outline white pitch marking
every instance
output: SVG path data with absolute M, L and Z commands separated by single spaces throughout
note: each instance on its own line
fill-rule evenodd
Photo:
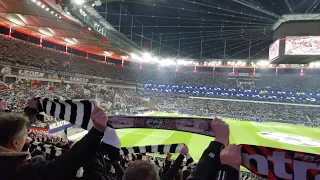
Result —
M 300 146 L 305 148 L 308 149 L 316 154 L 318 154 L 318 153 L 306 146 Z M 280 132 L 270 127 L 266 127 L 276 132 L 281 133 L 283 132 Z

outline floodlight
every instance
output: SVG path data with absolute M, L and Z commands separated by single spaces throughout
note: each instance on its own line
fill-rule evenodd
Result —
M 74 0 L 74 3 L 78 4 L 76 5 L 81 5 L 85 3 L 85 1 L 83 0 Z
M 151 61 L 152 59 L 151 55 L 148 53 L 144 53 L 143 56 L 143 60 L 146 61 Z
M 259 61 L 255 64 L 259 66 L 268 66 L 269 64 L 269 62 L 267 61 Z
M 165 59 L 161 61 L 160 60 L 160 65 L 163 66 L 167 66 L 176 64 L 176 62 L 171 59 Z
M 40 1 L 36 3 L 38 4 L 36 5 L 39 5 L 40 7 L 41 3 Z
M 46 11 L 49 11 L 49 8 L 46 8 Z
M 178 60 L 177 63 L 177 64 L 182 65 L 186 64 L 186 61 L 182 60 Z
M 113 52 L 109 51 L 104 51 L 104 55 L 106 55 L 108 57 L 113 55 Z
M 121 57 L 123 60 L 128 59 L 128 56 L 121 56 Z
M 160 61 L 158 57 L 153 57 L 152 60 L 154 63 L 158 63 Z
M 36 2 L 36 0 L 32 0 L 32 2 Z
M 135 60 L 141 60 L 141 58 L 137 55 L 133 53 L 131 53 L 131 58 Z
M 45 8 L 45 5 L 43 5 L 40 7 Z

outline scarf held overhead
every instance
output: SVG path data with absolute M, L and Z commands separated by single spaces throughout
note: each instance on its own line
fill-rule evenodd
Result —
M 96 107 L 100 104 L 95 100 L 69 100 L 53 99 L 41 97 L 37 97 L 38 103 L 39 112 L 43 112 L 58 119 L 68 121 L 73 124 L 82 128 L 89 131 L 93 127 L 93 123 L 91 119 L 91 113 L 95 107 Z M 120 139 L 118 137 L 115 131 L 110 124 L 108 124 L 104 133 L 103 142 L 110 145 L 120 149 L 121 145 Z

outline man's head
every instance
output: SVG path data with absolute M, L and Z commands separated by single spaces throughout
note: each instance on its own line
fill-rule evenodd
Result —
M 19 114 L 8 113 L 0 115 L 0 146 L 6 147 L 7 148 L 18 152 L 22 151 L 22 149 L 25 143 L 27 135 L 27 125 L 28 119 L 24 116 Z
M 160 180 L 160 178 L 158 172 L 153 164 L 150 163 L 145 161 L 138 160 L 136 161 L 135 161 L 129 166 L 125 172 L 122 180 Z

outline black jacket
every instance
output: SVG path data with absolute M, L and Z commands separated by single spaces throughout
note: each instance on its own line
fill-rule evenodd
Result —
M 219 170 L 216 176 L 216 179 L 214 180 L 239 180 L 240 176 L 239 171 L 232 167 L 228 165 L 221 165 L 219 168 Z
M 221 164 L 220 159 L 220 152 L 224 147 L 224 145 L 219 142 L 213 141 L 209 144 L 208 148 L 203 152 L 203 153 L 196 167 L 192 172 L 188 178 L 187 180 L 210 180 L 215 179 L 217 173 Z
M 171 167 L 168 171 L 164 172 L 165 173 L 161 179 L 162 180 L 173 180 L 175 176 L 179 171 L 184 159 L 184 156 L 180 154 L 175 161 Z M 166 161 L 166 162 L 166 166 L 164 167 L 168 166 L 169 165 L 170 168 L 170 165 L 171 164 L 167 164 L 167 163 L 171 163 L 171 161 Z
M 34 161 L 27 160 L 25 159 L 29 156 L 29 152 L 15 152 L 4 147 L 0 146 L 0 170 L 1 168 L 0 179 L 3 180 L 58 180 L 56 179 L 62 180 L 67 179 L 65 180 L 73 179 L 77 171 L 85 162 L 87 158 L 92 156 L 99 151 L 100 143 L 104 133 L 100 132 L 93 127 L 86 136 L 85 136 L 77 143 L 67 152 L 58 157 L 53 161 L 47 161 L 43 159 Z
M 87 159 L 87 161 L 84 165 L 83 170 L 84 168 L 84 173 L 82 179 L 83 180 L 116 180 L 116 179 L 107 175 L 106 167 L 105 169 L 106 164 L 105 160 L 102 154 L 98 152 L 93 156 Z

